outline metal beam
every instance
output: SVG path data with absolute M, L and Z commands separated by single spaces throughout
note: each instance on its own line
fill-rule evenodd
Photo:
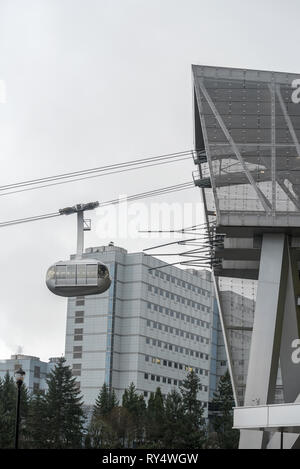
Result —
M 236 388 L 235 378 L 233 373 L 233 369 L 231 353 L 229 345 L 228 336 L 222 306 L 220 299 L 220 293 L 218 283 L 215 276 L 214 272 L 212 272 L 212 276 L 213 280 L 215 293 L 218 306 L 219 313 L 219 317 L 222 331 L 225 348 L 228 365 L 228 368 L 231 380 L 232 387 L 235 404 L 237 407 L 238 403 Z
M 288 264 L 287 255 L 287 240 L 285 234 L 264 234 L 263 237 L 257 294 L 250 353 L 244 406 L 250 406 L 271 404 L 274 402 L 276 382 L 278 370 L 282 327 Z M 264 448 L 267 443 L 267 438 L 264 432 L 256 431 L 241 431 L 240 448 Z

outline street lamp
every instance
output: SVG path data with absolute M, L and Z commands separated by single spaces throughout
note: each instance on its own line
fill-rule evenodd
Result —
M 21 366 L 19 369 L 15 371 L 15 376 L 17 387 L 17 398 L 16 417 L 15 438 L 15 449 L 18 449 L 19 431 L 20 410 L 20 401 L 21 387 L 23 383 L 25 373 L 22 369 Z

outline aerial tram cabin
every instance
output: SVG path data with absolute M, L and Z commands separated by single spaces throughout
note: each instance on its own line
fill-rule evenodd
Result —
M 87 204 L 80 204 L 73 207 L 69 207 L 60 210 L 60 213 L 68 215 L 72 213 L 77 213 L 77 252 L 75 259 L 57 262 L 48 269 L 46 277 L 46 285 L 51 292 L 59 296 L 68 297 L 94 295 L 104 293 L 110 286 L 111 282 L 108 267 L 96 259 L 84 258 L 82 256 L 83 251 L 84 231 L 90 230 L 90 225 L 85 223 L 83 215 L 85 210 L 90 210 L 97 207 L 100 203 L 96 202 Z

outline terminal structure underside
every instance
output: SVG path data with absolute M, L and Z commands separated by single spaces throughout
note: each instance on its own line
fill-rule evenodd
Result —
M 223 334 L 236 405 L 247 406 L 272 405 L 276 403 L 276 388 L 279 378 L 282 390 L 281 403 L 291 403 L 297 401 L 300 391 L 300 365 L 293 354 L 293 347 L 297 346 L 300 335 L 300 310 L 298 304 L 300 296 L 299 274 L 300 256 L 300 75 L 287 73 L 200 66 L 193 66 L 194 88 L 195 150 L 194 160 L 198 170 L 194 172 L 194 182 L 202 191 L 207 223 L 212 237 L 213 269 Z M 241 430 L 240 448 L 272 447 L 272 437 L 265 428 L 260 431 L 254 430 Z M 233 291 L 240 287 L 239 293 L 248 298 L 240 307 L 240 313 L 230 300 L 228 281 Z M 290 447 L 296 447 L 299 442 L 299 434 L 289 434 Z M 246 293 L 241 290 L 244 281 Z

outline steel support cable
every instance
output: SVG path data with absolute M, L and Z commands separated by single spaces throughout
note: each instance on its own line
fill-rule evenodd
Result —
M 59 174 L 41 178 L 33 179 L 5 185 L 0 186 L 0 190 L 7 190 L 12 188 L 21 187 L 29 185 L 40 184 L 61 179 L 80 176 L 97 172 L 102 172 L 112 170 L 116 170 L 125 168 L 133 166 L 143 165 L 149 163 L 156 162 L 154 161 L 172 160 L 176 161 L 176 158 L 186 157 L 189 158 L 192 154 L 191 149 L 186 151 L 180 152 L 156 156 L 152 157 L 120 163 L 81 170 L 72 172 L 64 173 Z
M 206 221 L 205 223 L 194 225 L 193 226 L 180 229 L 176 230 L 141 230 L 138 232 L 143 233 L 181 233 L 188 232 L 188 230 L 193 230 L 202 229 L 200 228 L 195 228 L 198 227 L 208 226 L 207 225 Z
M 61 181 L 48 184 L 39 185 L 32 187 L 28 187 L 7 192 L 1 192 L 2 189 L 0 187 L 0 197 L 2 196 L 28 191 L 64 184 L 95 178 L 109 175 L 113 174 L 117 174 L 130 171 L 152 167 L 160 165 L 172 163 L 182 161 L 189 159 L 189 156 L 184 158 L 178 159 L 174 161 L 164 161 L 160 162 L 137 167 L 129 168 L 105 173 L 95 174 L 88 176 Z M 6 188 L 2 191 L 7 190 Z
M 129 202 L 146 198 L 155 196 L 160 195 L 168 194 L 174 192 L 178 192 L 180 191 L 194 188 L 194 187 L 193 183 L 187 183 L 183 185 L 173 186 L 169 187 L 171 188 L 165 188 L 169 190 L 162 189 L 158 189 L 156 190 L 143 193 L 122 198 L 116 199 L 102 203 L 100 203 L 100 207 L 104 207 L 108 205 L 118 204 L 121 203 L 125 202 Z
M 131 201 L 143 199 L 149 197 L 154 197 L 158 195 L 162 195 L 188 189 L 193 188 L 193 183 L 188 182 L 177 185 L 171 186 L 165 188 L 157 189 L 143 193 L 137 194 L 132 195 L 125 199 L 114 199 L 99 204 L 99 208 L 105 206 L 116 204 L 128 201 L 131 202 Z M 59 216 L 63 215 L 59 212 L 51 212 L 53 213 L 44 214 L 36 216 L 19 219 L 10 220 L 5 222 L 0 222 L 0 228 L 2 227 L 35 221 Z

